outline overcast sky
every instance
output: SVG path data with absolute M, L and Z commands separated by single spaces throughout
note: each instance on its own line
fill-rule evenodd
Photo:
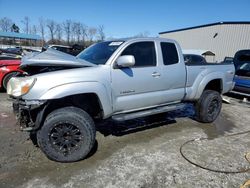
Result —
M 29 16 L 33 24 L 37 23 L 39 17 L 53 19 L 58 22 L 62 22 L 67 19 L 71 19 L 75 21 L 79 21 L 89 26 L 93 26 L 104 25 L 107 37 L 126 37 L 133 36 L 139 33 L 147 32 L 151 36 L 157 36 L 159 32 L 206 24 L 221 21 L 250 21 L 250 15 L 249 10 L 250 4 L 250 0 L 180 0 L 87 0 L 89 1 L 81 0 L 0 0 L 0 18 L 5 17 L 10 17 L 20 28 L 24 28 L 21 22 L 24 16 Z

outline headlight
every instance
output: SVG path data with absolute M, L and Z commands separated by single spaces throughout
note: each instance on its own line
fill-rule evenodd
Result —
M 32 88 L 36 81 L 36 78 L 26 77 L 15 77 L 11 78 L 7 85 L 7 93 L 15 97 L 19 97 L 29 92 L 30 89 Z

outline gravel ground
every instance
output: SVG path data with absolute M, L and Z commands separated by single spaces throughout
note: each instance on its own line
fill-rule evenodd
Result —
M 246 181 L 250 179 L 250 172 L 234 174 L 217 173 L 202 169 L 186 161 L 180 154 L 180 148 L 186 141 L 203 137 L 209 137 L 205 140 L 197 140 L 188 144 L 183 147 L 183 154 L 192 161 L 202 166 L 217 170 L 233 171 L 245 168 L 249 168 L 249 163 L 245 160 L 244 155 L 250 151 L 250 133 L 227 137 L 227 135 L 250 130 L 250 105 L 242 103 L 237 99 L 230 98 L 232 104 L 223 104 L 222 112 L 214 124 L 202 124 L 197 122 L 192 119 L 193 112 L 191 104 L 183 110 L 169 113 L 165 116 L 159 117 L 139 119 L 118 124 L 110 121 L 98 125 L 98 129 L 96 146 L 91 156 L 86 159 L 79 162 L 66 164 L 58 163 L 48 160 L 40 150 L 32 144 L 27 133 L 19 131 L 15 118 L 12 113 L 10 102 L 6 100 L 7 95 L 0 92 L 0 187 L 75 187 L 162 187 L 239 187 Z

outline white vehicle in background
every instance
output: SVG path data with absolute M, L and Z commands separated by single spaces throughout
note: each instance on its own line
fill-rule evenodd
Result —
M 47 45 L 43 47 L 42 46 L 42 51 L 46 51 L 49 48 L 51 48 L 65 53 L 75 56 L 79 54 L 84 48 L 83 46 L 77 45 L 70 46 L 60 45 Z
M 184 60 L 185 64 L 196 65 L 200 65 L 205 64 L 207 63 L 204 57 L 200 55 L 192 54 L 183 54 L 184 58 Z
M 209 50 L 195 49 L 184 49 L 182 50 L 183 54 L 187 54 L 201 56 L 205 59 L 205 62 L 211 63 L 209 62 L 214 63 L 215 61 L 215 53 L 213 53 L 213 52 Z M 193 61 L 195 62 L 199 61 L 198 59 L 196 60 Z

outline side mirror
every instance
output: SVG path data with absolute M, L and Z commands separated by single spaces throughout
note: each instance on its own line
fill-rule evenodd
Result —
M 117 60 L 117 63 L 118 67 L 130 67 L 134 66 L 135 62 L 135 59 L 133 55 L 122 55 L 124 56 L 120 56 Z

